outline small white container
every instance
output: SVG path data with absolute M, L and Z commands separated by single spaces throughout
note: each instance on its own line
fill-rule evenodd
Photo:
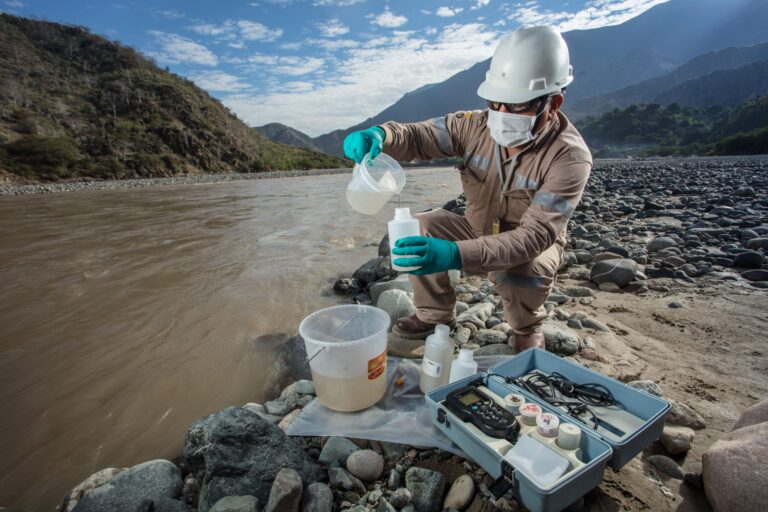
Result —
M 537 416 L 536 420 L 537 428 L 537 432 L 544 437 L 553 438 L 558 437 L 559 423 L 559 418 L 553 414 L 543 412 Z
M 473 351 L 468 349 L 460 349 L 458 356 L 452 363 L 450 372 L 449 383 L 468 377 L 477 373 L 478 363 L 473 358 Z
M 395 218 L 388 222 L 388 228 L 390 251 L 391 262 L 398 258 L 410 258 L 407 256 L 399 256 L 391 253 L 392 250 L 399 239 L 407 237 L 420 235 L 419 220 L 411 216 L 409 208 L 395 208 Z M 417 270 L 420 266 L 412 266 L 404 267 L 398 266 L 392 263 L 392 269 L 399 271 L 408 271 Z
M 520 416 L 520 407 L 526 403 L 523 395 L 517 394 L 509 394 L 504 397 L 505 407 L 511 413 L 516 416 Z
M 454 348 L 454 343 L 450 336 L 450 328 L 446 325 L 438 324 L 435 329 L 435 333 L 428 337 L 425 344 L 425 350 L 422 363 L 419 386 L 421 390 L 425 394 L 441 386 L 448 384 L 450 374 Z
M 536 419 L 541 412 L 542 412 L 541 407 L 534 403 L 526 403 L 519 407 L 520 414 L 522 418 L 523 423 L 527 425 L 534 426 L 536 425 Z

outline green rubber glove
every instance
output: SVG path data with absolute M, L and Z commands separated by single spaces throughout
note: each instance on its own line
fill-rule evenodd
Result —
M 381 153 L 385 136 L 385 132 L 378 125 L 365 130 L 357 131 L 350 133 L 345 139 L 343 145 L 344 152 L 347 158 L 354 160 L 357 164 L 361 163 L 365 155 L 370 152 L 372 160 Z
M 417 236 L 398 239 L 391 253 L 400 256 L 418 256 L 413 258 L 396 258 L 393 263 L 398 266 L 405 267 L 418 266 L 422 268 L 409 272 L 415 275 L 423 275 L 446 271 L 452 269 L 460 269 L 462 265 L 460 252 L 458 246 L 455 242 L 429 237 Z

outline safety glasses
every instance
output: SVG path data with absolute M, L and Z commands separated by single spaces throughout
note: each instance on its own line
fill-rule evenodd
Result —
M 552 95 L 546 95 L 531 100 L 525 103 L 507 103 L 487 101 L 488 108 L 495 111 L 499 111 L 503 105 L 509 113 L 520 114 L 531 112 L 539 113 L 540 109 L 543 109 L 545 103 Z

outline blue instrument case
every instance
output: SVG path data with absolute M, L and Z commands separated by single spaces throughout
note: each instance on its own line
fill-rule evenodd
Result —
M 665 416 L 671 405 L 665 400 L 630 386 L 580 365 L 563 359 L 540 349 L 529 349 L 489 369 L 487 373 L 480 373 L 434 390 L 425 396 L 433 424 L 499 482 L 499 488 L 508 486 L 520 502 L 533 512 L 546 512 L 562 510 L 601 483 L 606 465 L 618 470 L 659 437 L 663 429 Z M 505 459 L 505 454 L 513 445 L 505 441 L 488 437 L 472 424 L 461 420 L 446 410 L 442 403 L 450 393 L 469 384 L 478 382 L 478 377 L 493 399 L 503 405 L 503 397 L 511 393 L 524 395 L 526 402 L 538 404 L 544 412 L 556 414 L 561 424 L 568 423 L 578 426 L 581 431 L 581 440 L 578 455 L 560 449 L 553 439 L 547 439 L 537 434 L 534 427 L 524 427 L 520 435 L 528 435 L 558 452 L 569 461 L 569 467 L 563 476 L 546 486 L 541 486 Z M 598 419 L 597 424 L 585 416 L 581 421 L 573 417 L 562 407 L 553 406 L 524 388 L 516 385 L 509 378 L 521 378 L 534 373 L 549 375 L 556 373 L 577 384 L 597 384 L 605 387 L 620 405 L 606 408 L 590 407 Z

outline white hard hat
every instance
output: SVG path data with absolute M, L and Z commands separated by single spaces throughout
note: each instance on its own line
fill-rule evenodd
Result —
M 480 97 L 490 101 L 506 103 L 524 103 L 538 97 L 558 92 L 573 81 L 573 70 L 570 64 L 567 44 L 557 29 L 550 26 L 536 26 L 517 30 L 504 37 L 495 51 L 485 80 L 479 87 L 477 93 Z

